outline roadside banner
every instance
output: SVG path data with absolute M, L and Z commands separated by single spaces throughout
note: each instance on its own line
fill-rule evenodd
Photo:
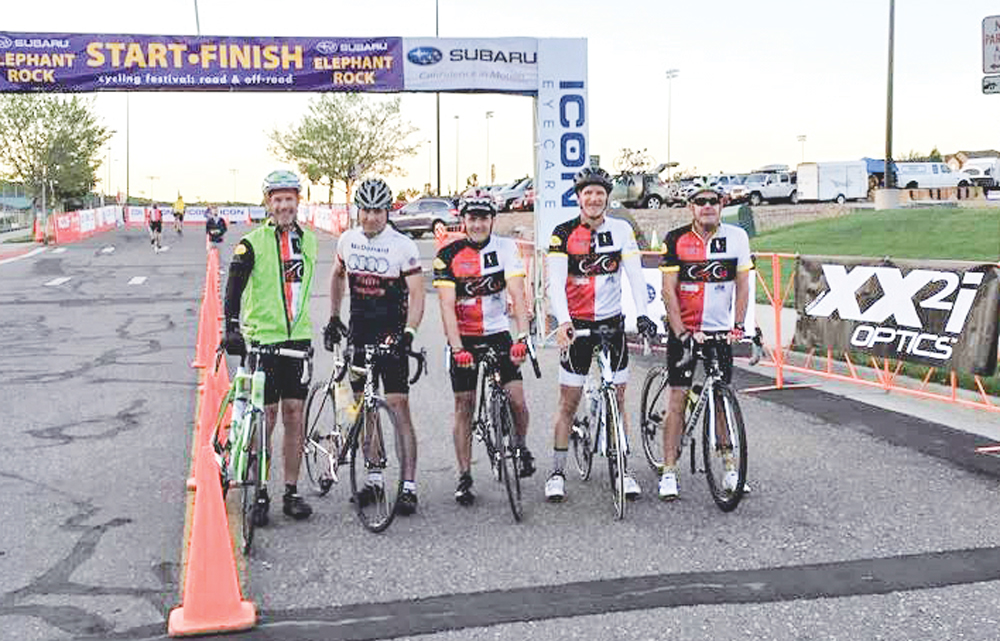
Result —
M 203 223 L 206 221 L 208 208 L 204 206 L 187 206 L 185 209 L 185 213 L 184 220 L 185 224 L 190 223 Z
M 404 86 L 407 91 L 483 91 L 534 94 L 538 89 L 538 40 L 534 38 L 404 38 L 403 42 L 404 58 Z
M 129 225 L 145 225 L 146 221 L 145 208 L 137 206 L 126 206 L 126 220 Z
M 250 221 L 260 221 L 265 219 L 267 215 L 265 208 L 260 206 L 253 206 L 248 208 L 248 217 Z
M 225 219 L 228 223 L 248 223 L 251 221 L 249 208 L 245 207 L 219 207 L 220 216 Z
M 798 260 L 795 277 L 795 302 L 799 314 L 794 342 L 800 348 L 832 349 L 836 353 L 852 351 L 981 375 L 992 375 L 997 368 L 998 320 L 1000 313 L 1000 268 L 995 264 L 980 264 L 972 262 L 805 256 Z
M 174 35 L 27 33 L 0 32 L 0 92 L 169 91 L 370 91 L 393 92 L 403 90 L 403 72 L 401 62 L 402 39 L 398 37 L 355 38 L 311 37 L 209 37 Z

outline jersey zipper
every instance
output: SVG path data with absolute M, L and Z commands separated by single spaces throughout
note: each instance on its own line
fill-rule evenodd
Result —
M 291 322 L 288 317 L 288 301 L 285 293 L 284 280 L 284 270 L 281 253 L 281 230 L 276 227 L 275 232 L 275 244 L 277 256 L 278 278 L 279 278 L 278 287 L 281 293 L 282 303 L 282 314 L 285 320 L 287 336 L 290 341 L 292 334 Z

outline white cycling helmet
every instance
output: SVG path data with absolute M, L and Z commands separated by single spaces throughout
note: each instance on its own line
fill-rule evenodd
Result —
M 356 206 L 361 209 L 390 209 L 392 205 L 392 194 L 390 189 L 386 182 L 380 178 L 370 178 L 363 181 L 358 187 L 355 193 L 354 201 Z
M 285 189 L 293 189 L 300 192 L 301 186 L 300 181 L 297 175 L 293 172 L 285 170 L 276 170 L 267 175 L 264 180 L 262 186 L 262 191 L 266 198 L 273 191 Z

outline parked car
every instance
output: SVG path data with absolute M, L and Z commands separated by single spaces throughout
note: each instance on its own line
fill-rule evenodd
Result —
M 515 211 L 530 211 L 534 209 L 535 191 L 533 185 L 533 179 L 529 183 L 522 196 L 518 198 L 512 203 L 510 208 Z
M 966 161 L 962 166 L 961 171 L 969 175 L 973 185 L 988 189 L 1000 186 L 1000 158 L 992 157 L 983 157 L 981 158 L 972 158 Z
M 775 166 L 764 167 L 762 172 L 751 174 L 745 184 L 750 204 L 754 206 L 760 205 L 764 201 L 787 201 L 794 204 L 798 201 L 797 178 L 795 173 L 784 170 L 777 170 L 771 171 L 771 167 Z
M 952 187 L 965 187 L 973 184 L 972 177 L 963 171 L 955 172 L 946 164 L 942 162 L 895 162 L 898 186 L 906 189 Z
M 436 233 L 440 230 L 457 229 L 461 226 L 461 219 L 455 202 L 449 198 L 427 197 L 422 197 L 407 204 L 398 210 L 390 212 L 389 222 L 400 232 L 407 234 L 416 239 L 429 232 Z
M 532 180 L 531 177 L 525 177 L 514 181 L 508 185 L 502 187 L 494 192 L 494 203 L 499 211 L 509 211 L 515 200 L 523 197 L 525 192 Z
M 720 188 L 726 196 L 729 203 L 734 203 L 741 202 L 747 199 L 749 195 L 745 185 L 747 179 L 747 175 L 732 174 L 732 175 L 721 174 L 707 177 L 710 185 Z
M 614 177 L 612 190 L 609 198 L 611 202 L 623 207 L 634 208 L 657 209 L 674 204 L 679 198 L 675 190 L 669 185 L 660 179 L 659 175 L 667 166 L 665 162 L 655 167 L 652 171 L 639 173 L 625 172 Z

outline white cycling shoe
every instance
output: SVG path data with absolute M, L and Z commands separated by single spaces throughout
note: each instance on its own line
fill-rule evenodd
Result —
M 661 500 L 668 501 L 677 499 L 679 496 L 679 487 L 676 473 L 667 471 L 663 473 L 660 479 L 658 489 L 658 495 Z
M 722 483 L 723 490 L 730 493 L 734 492 L 738 481 L 738 474 L 736 470 L 728 470 L 723 478 Z M 744 480 L 743 494 L 749 494 L 751 491 L 749 483 Z
M 555 472 L 547 480 L 545 484 L 545 498 L 550 502 L 560 502 L 564 500 L 565 496 L 565 479 L 563 474 Z
M 623 478 L 625 495 L 628 500 L 637 500 L 641 495 L 641 487 L 631 475 L 625 474 Z

